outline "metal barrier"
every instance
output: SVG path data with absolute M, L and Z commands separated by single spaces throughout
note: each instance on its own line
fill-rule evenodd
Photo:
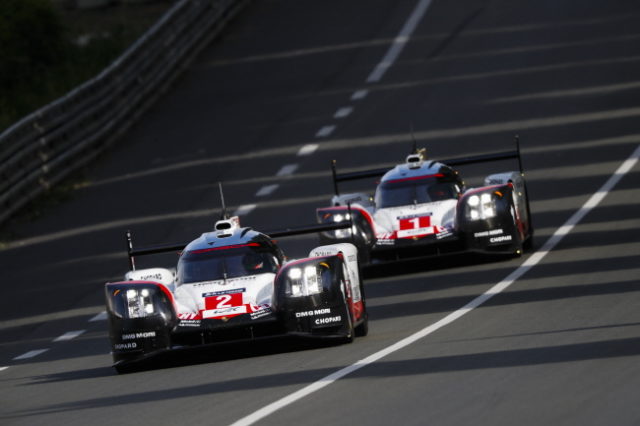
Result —
M 151 28 L 106 69 L 98 75 L 57 100 L 36 111 L 13 125 L 0 135 L 0 225 L 27 203 L 74 171 L 88 163 L 126 131 L 129 127 L 159 95 L 181 71 L 181 65 L 193 58 L 249 0 L 180 0 Z

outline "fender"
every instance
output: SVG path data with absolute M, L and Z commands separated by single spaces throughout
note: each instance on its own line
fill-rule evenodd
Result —
M 346 281 L 343 275 L 344 265 L 341 254 L 328 256 L 307 258 L 289 262 L 282 267 L 275 278 L 275 294 L 273 306 L 277 314 L 284 324 L 288 332 L 331 337 L 351 337 L 353 333 L 352 322 L 348 301 L 350 291 L 345 287 Z
M 124 282 L 106 283 L 105 288 L 106 305 L 109 323 L 109 334 L 115 363 L 131 360 L 159 350 L 170 348 L 171 344 L 170 333 L 178 323 L 173 294 L 165 285 L 150 281 L 128 281 Z
M 457 208 L 456 216 L 459 229 L 469 249 L 484 252 L 499 252 L 520 254 L 522 249 L 522 225 L 515 206 L 513 184 L 509 183 L 476 188 L 468 191 L 460 198 Z
M 321 242 L 330 243 L 346 242 L 355 244 L 359 250 L 368 251 L 375 243 L 375 223 L 371 214 L 366 209 L 359 205 L 352 205 L 350 208 L 346 206 L 339 206 L 319 208 L 316 211 L 317 221 L 321 224 L 330 224 L 350 220 L 349 215 L 349 210 L 353 224 L 355 233 L 348 229 L 324 232 L 321 235 Z

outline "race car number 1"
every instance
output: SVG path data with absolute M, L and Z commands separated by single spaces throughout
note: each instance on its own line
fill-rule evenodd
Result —
M 430 216 L 419 216 L 421 217 L 406 218 L 400 219 L 399 226 L 399 230 L 407 230 L 414 229 L 425 228 L 430 226 Z

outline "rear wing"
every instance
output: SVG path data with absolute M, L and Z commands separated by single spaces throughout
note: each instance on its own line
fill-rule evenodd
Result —
M 511 151 L 506 151 L 480 155 L 463 157 L 459 157 L 441 160 L 438 162 L 451 166 L 455 166 L 496 161 L 507 159 L 517 159 L 520 175 L 524 174 L 521 157 L 519 136 L 516 134 L 515 139 L 516 149 Z M 339 192 L 338 183 L 346 181 L 357 180 L 372 177 L 379 177 L 385 174 L 391 168 L 381 168 L 345 173 L 337 173 L 336 166 L 336 160 L 332 160 L 331 166 L 334 190 L 336 196 L 340 196 Z
M 158 245 L 136 248 L 133 247 L 132 234 L 130 230 L 126 230 L 126 235 L 127 251 L 129 263 L 129 270 L 135 271 L 135 257 L 139 256 L 171 252 L 181 252 L 189 243 L 182 243 Z M 324 232 L 349 228 L 353 226 L 351 215 L 349 215 L 349 220 L 344 222 L 328 224 L 316 224 L 293 228 L 288 228 L 266 232 L 261 232 L 271 238 L 277 238 L 298 235 Z

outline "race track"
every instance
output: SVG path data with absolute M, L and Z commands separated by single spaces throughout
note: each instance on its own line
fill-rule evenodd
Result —
M 525 1 L 489 0 L 382 0 L 322 1 L 265 0 L 251 2 L 215 42 L 206 49 L 141 121 L 77 181 L 77 189 L 34 221 L 19 220 L 2 230 L 8 236 L 0 249 L 3 295 L 0 299 L 0 424 L 7 425 L 257 424 L 494 425 L 631 425 L 640 423 L 640 309 L 640 166 L 636 161 L 640 155 L 640 5 L 635 0 Z M 123 232 L 131 228 L 137 245 L 184 242 L 210 229 L 219 215 L 218 181 L 223 181 L 229 210 L 240 213 L 242 223 L 263 231 L 314 223 L 315 208 L 328 203 L 332 193 L 329 164 L 335 158 L 341 171 L 387 166 L 403 160 L 411 148 L 412 134 L 433 159 L 513 149 L 513 136 L 519 133 L 536 234 L 533 248 L 520 258 L 481 262 L 474 259 L 431 260 L 370 273 L 365 284 L 370 316 L 370 334 L 352 344 L 323 347 L 277 343 L 233 345 L 168 357 L 149 370 L 119 376 L 111 366 L 104 309 L 103 283 L 121 279 L 127 267 Z M 480 184 L 484 175 L 518 167 L 506 161 L 460 168 L 469 186 Z M 289 257 L 303 256 L 317 241 L 312 237 L 296 237 L 280 241 Z M 171 265 L 173 254 L 140 260 L 141 266 Z M 372 191 L 374 180 L 344 186 Z M 281 400 L 303 390 L 296 401 Z

